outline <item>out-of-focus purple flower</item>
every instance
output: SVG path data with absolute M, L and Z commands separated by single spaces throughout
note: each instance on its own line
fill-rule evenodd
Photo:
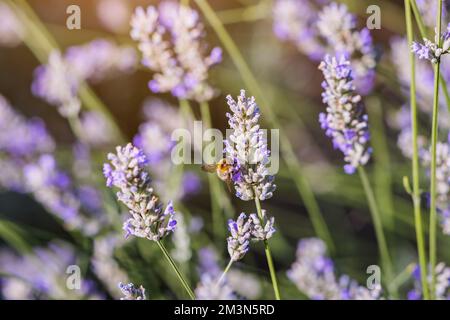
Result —
M 59 51 L 55 50 L 49 55 L 47 64 L 39 66 L 35 71 L 32 87 L 33 94 L 47 101 L 48 103 L 57 107 L 61 115 L 65 117 L 73 117 L 78 115 L 81 107 L 81 103 L 78 95 L 80 87 L 83 81 L 100 81 L 118 72 L 128 72 L 135 69 L 137 58 L 134 49 L 126 46 L 120 47 L 107 40 L 101 39 L 97 39 L 87 44 L 68 48 L 66 54 L 62 55 Z
M 258 123 L 260 116 L 260 111 L 254 97 L 246 97 L 245 90 L 242 90 L 236 102 L 231 96 L 227 96 L 227 101 L 232 113 L 227 113 L 228 123 L 233 132 L 225 142 L 225 151 L 227 163 L 233 164 L 234 168 L 233 180 L 236 192 L 236 196 L 245 201 L 253 200 L 256 196 L 262 201 L 271 198 L 276 188 L 274 181 L 274 176 L 269 174 L 268 165 L 270 161 L 270 152 L 267 145 L 267 140 Z
M 116 137 L 114 130 L 111 125 L 111 123 L 107 120 L 103 114 L 95 111 L 88 111 L 81 114 L 80 118 L 81 130 L 81 138 L 83 142 L 93 147 L 99 147 L 111 145 L 114 141 Z
M 141 285 L 140 287 L 137 287 L 132 283 L 127 284 L 119 283 L 118 287 L 119 287 L 122 292 L 124 296 L 120 299 L 123 300 L 146 300 L 145 292 L 145 288 Z
M 193 9 L 173 1 L 163 1 L 158 8 L 151 6 L 146 9 L 138 7 L 133 16 L 131 22 L 132 29 L 130 35 L 134 40 L 139 42 L 139 48 L 143 55 L 142 64 L 156 73 L 149 83 L 149 89 L 156 93 L 163 92 L 170 92 L 176 97 L 182 99 L 192 99 L 198 101 L 206 101 L 212 99 L 217 92 L 208 84 L 208 69 L 221 61 L 221 48 L 214 48 L 208 55 L 203 40 L 205 34 L 203 26 L 199 20 L 199 14 Z
M 219 277 L 221 274 L 221 269 L 218 263 L 219 258 L 217 252 L 211 247 L 204 247 L 198 251 L 198 257 L 199 261 L 198 272 L 200 275 L 205 274 L 209 274 L 213 277 Z
M 370 158 L 371 149 L 368 145 L 370 137 L 368 126 L 368 116 L 364 113 L 364 109 L 361 101 L 361 97 L 354 92 L 355 88 L 353 83 L 352 70 L 350 66 L 350 62 L 343 57 L 339 58 L 333 57 L 327 55 L 318 68 L 324 73 L 325 80 L 322 84 L 324 91 L 322 94 L 323 103 L 327 104 L 327 113 L 321 113 L 319 117 L 319 121 L 327 136 L 332 138 L 334 148 L 340 150 L 344 155 L 344 161 L 348 163 L 344 167 L 346 174 L 353 174 L 358 166 L 366 164 Z
M 436 281 L 435 292 L 435 298 L 438 300 L 450 300 L 450 268 L 445 265 L 442 261 L 435 266 Z M 422 288 L 420 278 L 420 269 L 419 265 L 416 265 L 413 270 L 411 274 L 414 282 L 414 288 L 408 292 L 408 300 L 422 300 Z M 427 281 L 431 283 L 431 276 L 427 276 Z
M 104 174 L 107 180 L 107 187 L 115 186 L 121 190 L 117 194 L 118 200 L 127 206 L 132 217 L 125 222 L 123 228 L 126 232 L 126 236 L 131 235 L 148 239 L 154 241 L 158 241 L 174 231 L 177 222 L 174 218 L 175 212 L 171 202 L 169 202 L 165 210 L 162 204 L 154 193 L 150 185 L 150 177 L 146 169 L 147 159 L 143 151 L 135 147 L 130 143 L 124 147 L 118 146 L 115 154 L 111 153 L 108 154 L 108 159 L 111 163 L 104 164 Z
M 40 119 L 34 118 L 28 120 L 13 110 L 4 97 L 0 95 L 0 130 L 2 133 L 0 136 L 0 153 L 6 153 L 10 156 L 18 158 L 30 158 L 39 154 L 53 151 L 55 144 L 52 138 L 47 131 L 44 124 Z
M 100 0 L 97 5 L 96 10 L 97 15 L 102 25 L 109 31 L 116 33 L 123 33 L 127 31 L 129 25 L 128 23 L 132 13 L 130 5 L 127 0 Z
M 81 79 L 94 82 L 98 82 L 119 72 L 126 73 L 133 71 L 137 63 L 137 55 L 134 49 L 128 46 L 119 46 L 109 40 L 101 39 L 96 39 L 84 45 L 69 47 L 66 52 L 64 57 L 66 62 L 70 67 L 70 71 L 77 75 Z
M 421 15 L 422 15 L 423 21 L 428 28 L 434 29 L 436 25 L 436 20 L 438 5 L 438 1 L 420 0 L 416 0 L 416 3 Z M 443 21 L 446 21 L 447 15 L 447 8 L 448 4 L 446 1 L 442 1 L 444 2 L 442 10 L 443 10 Z
M 121 246 L 123 242 L 123 239 L 118 237 L 116 233 L 112 234 L 109 234 L 105 236 L 94 238 L 94 245 L 93 254 L 91 259 L 92 269 L 93 271 L 114 298 L 118 298 L 122 297 L 122 291 L 117 287 L 117 283 L 124 281 L 128 281 L 128 278 L 126 274 L 120 267 L 118 263 L 114 258 L 115 249 Z
M 19 45 L 22 41 L 25 34 L 25 29 L 21 22 L 12 9 L 4 2 L 0 2 L 0 46 L 13 47 Z
M 81 285 L 79 290 L 71 290 L 66 286 L 67 268 L 72 265 L 77 265 L 77 257 L 73 248 L 66 243 L 52 242 L 46 247 L 40 247 L 27 254 L 18 256 L 9 251 L 5 250 L 0 252 L 0 272 L 11 276 L 2 278 L 2 295 L 7 299 L 100 299 L 105 298 L 104 295 L 99 293 L 91 280 L 81 279 Z
M 56 161 L 52 155 L 48 154 L 41 156 L 36 162 L 27 164 L 24 168 L 24 176 L 28 191 L 32 193 L 37 200 L 47 207 L 48 210 L 61 218 L 68 226 L 72 226 L 75 222 L 79 213 L 80 205 L 79 201 L 72 192 L 70 178 L 64 173 L 60 171 L 57 167 Z
M 232 289 L 227 283 L 222 281 L 219 285 L 218 281 L 219 279 L 211 276 L 210 274 L 205 274 L 201 276 L 201 281 L 195 290 L 196 299 L 201 300 L 232 300 L 236 299 Z
M 191 171 L 188 171 L 184 173 L 183 178 L 183 183 L 182 181 L 183 187 L 183 196 L 185 197 L 191 195 L 196 194 L 200 191 L 202 186 L 201 181 L 199 177 L 196 173 Z
M 70 67 L 66 62 L 59 51 L 53 51 L 49 56 L 47 64 L 39 66 L 35 71 L 32 87 L 33 94 L 45 100 L 49 103 L 56 106 L 63 117 L 72 117 L 77 115 L 81 107 L 81 103 L 77 95 L 80 84 L 80 79 L 71 71 Z
M 437 201 L 436 205 L 440 216 L 441 224 L 444 234 L 450 235 L 450 134 L 448 142 L 438 142 L 436 146 L 436 170 L 437 186 L 436 184 Z M 428 149 L 421 152 L 421 160 L 424 166 L 429 169 L 431 165 L 431 153 Z
M 191 244 L 191 238 L 187 226 L 187 222 L 183 214 L 178 213 L 177 218 L 177 232 L 175 232 L 172 238 L 174 246 L 173 251 L 172 249 L 171 254 L 174 260 L 182 264 L 184 264 L 191 260 L 192 255 Z
M 311 299 L 318 300 L 370 300 L 379 298 L 381 288 L 377 288 L 370 290 L 364 287 L 358 285 L 355 281 L 351 280 L 348 276 L 344 275 L 337 279 L 335 275 L 334 264 L 332 260 L 326 255 L 326 247 L 324 242 L 317 238 L 308 238 L 300 241 L 297 250 L 297 258 L 287 273 L 289 279 L 296 285 L 299 290 Z
M 363 95 L 370 92 L 374 84 L 377 55 L 370 32 L 366 28 L 358 30 L 356 24 L 356 17 L 350 13 L 345 5 L 332 3 L 323 8 L 323 4 L 327 4 L 331 1 L 319 1 L 307 0 L 303 1 L 291 0 L 276 0 L 274 6 L 274 27 L 275 33 L 279 38 L 290 41 L 296 44 L 300 51 L 306 54 L 314 61 L 319 61 L 325 54 L 344 55 L 350 60 L 354 73 L 356 90 Z

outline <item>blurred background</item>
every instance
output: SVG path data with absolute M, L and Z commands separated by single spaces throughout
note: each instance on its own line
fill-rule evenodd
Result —
M 145 136 L 145 124 L 150 123 L 164 132 L 183 119 L 177 100 L 169 94 L 154 94 L 147 87 L 153 74 L 139 63 L 140 57 L 136 42 L 129 36 L 131 16 L 136 6 L 158 5 L 159 1 L 82 0 L 31 0 L 17 1 L 11 9 L 25 29 L 32 28 L 32 39 L 0 45 L 0 93 L 21 119 L 2 126 L 0 141 L 28 140 L 31 149 L 39 143 L 38 134 L 12 129 L 36 118 L 40 119 L 54 142 L 50 148 L 54 162 L 30 155 L 7 165 L 7 151 L 0 149 L 0 237 L 0 296 L 4 299 L 117 299 L 122 296 L 116 284 L 132 282 L 145 287 L 150 299 L 186 298 L 155 245 L 144 239 L 124 239 L 121 227 L 127 210 L 115 200 L 115 190 L 106 189 L 101 167 L 115 146 L 134 139 L 138 133 Z M 317 69 L 318 63 L 302 53 L 294 43 L 278 38 L 274 32 L 274 7 L 277 1 L 259 0 L 210 0 L 210 4 L 240 50 L 266 96 L 269 108 L 278 116 L 284 133 L 289 139 L 302 167 L 302 173 L 310 183 L 330 232 L 335 249 L 329 253 L 334 262 L 337 275 L 346 274 L 364 285 L 367 278 L 366 267 L 379 264 L 377 244 L 366 199 L 358 176 L 344 174 L 341 154 L 335 151 L 318 123 L 318 115 L 326 109 L 321 100 L 322 73 Z M 410 175 L 411 163 L 398 146 L 399 130 L 395 123 L 402 106 L 408 103 L 408 93 L 393 58 L 393 39 L 405 36 L 403 1 L 349 1 L 342 1 L 357 18 L 358 29 L 366 26 L 368 4 L 377 4 L 381 9 L 381 29 L 371 31 L 378 59 L 374 89 L 364 97 L 370 120 L 373 148 L 379 150 L 366 167 L 380 204 L 399 288 L 402 298 L 415 285 L 411 277 L 412 265 L 417 262 L 412 203 L 402 184 L 403 176 Z M 182 218 L 178 232 L 166 240 L 166 244 L 194 287 L 208 263 L 223 269 L 228 261 L 226 246 L 226 221 L 241 212 L 254 212 L 253 204 L 239 200 L 222 186 L 222 196 L 230 201 L 231 209 L 223 212 L 223 234 L 215 229 L 212 221 L 208 175 L 197 165 L 185 165 L 175 188 L 169 183 L 176 170 L 169 162 L 154 169 L 161 199 L 175 199 Z M 102 38 L 117 47 L 129 48 L 127 62 L 105 77 L 88 79 L 82 93 L 81 133 L 49 103 L 32 92 L 32 85 L 40 65 L 46 63 L 50 45 L 57 45 L 62 53 L 74 46 L 80 46 Z M 277 233 L 271 241 L 273 254 L 284 298 L 297 299 L 306 298 L 288 278 L 286 272 L 294 261 L 297 244 L 300 239 L 317 236 L 287 166 L 282 162 L 276 178 L 277 189 L 273 197 L 262 205 L 276 219 Z M 208 81 L 219 93 L 210 102 L 212 126 L 223 131 L 227 128 L 227 113 L 226 95 L 237 96 L 246 84 L 225 49 L 222 62 L 210 69 Z M 244 260 L 234 264 L 229 282 L 242 284 L 240 297 L 252 299 L 273 297 L 262 246 L 253 247 Z M 66 284 L 68 265 L 79 265 L 82 275 L 82 290 L 68 290 Z M 81 30 L 68 30 L 66 8 L 74 3 L 81 8 Z M 34 185 L 23 188 L 8 185 L 15 170 L 25 170 L 35 181 Z M 100 105 L 108 111 L 117 128 L 113 128 L 101 118 L 88 118 L 91 105 Z M 438 261 L 450 262 L 449 239 L 439 231 Z M 207 47 L 224 46 L 201 13 L 205 26 Z M 55 211 L 66 210 L 70 202 L 75 201 L 78 218 Z M 193 117 L 200 118 L 199 104 L 191 102 Z M 429 132 L 429 119 L 422 115 L 423 132 Z M 164 137 L 150 136 L 157 140 L 147 142 L 155 147 Z M 42 176 L 46 169 L 53 178 L 45 180 Z M 426 173 L 423 169 L 423 187 L 426 188 Z M 262 113 L 263 127 L 269 127 Z M 0 8 L 11 3 L 0 1 Z

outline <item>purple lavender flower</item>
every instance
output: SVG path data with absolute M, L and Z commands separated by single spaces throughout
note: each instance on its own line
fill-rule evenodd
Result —
M 436 1 L 420 0 L 416 0 L 416 3 L 424 22 L 426 26 L 432 29 L 435 28 L 436 19 L 438 6 L 438 2 Z M 443 10 L 443 21 L 446 21 L 447 15 L 447 7 L 448 3 L 445 1 L 443 1 L 444 3 L 442 10 Z
M 114 298 L 119 298 L 123 296 L 122 291 L 118 288 L 117 283 L 128 280 L 127 274 L 121 268 L 116 260 L 115 261 L 114 254 L 116 249 L 121 247 L 124 243 L 123 238 L 117 236 L 116 232 L 103 236 L 94 238 L 93 249 L 93 253 L 91 258 L 92 270 L 108 291 Z
M 225 282 L 218 283 L 218 279 L 208 274 L 205 274 L 201 276 L 201 281 L 197 287 L 195 291 L 196 299 L 201 300 L 232 300 L 236 299 L 236 298 L 231 287 Z
M 436 159 L 437 197 L 437 210 L 440 216 L 441 224 L 444 234 L 450 235 L 450 134 L 447 142 L 438 142 L 436 146 Z M 423 150 L 420 154 L 422 163 L 428 170 L 431 165 L 431 152 L 428 150 Z
M 23 168 L 27 190 L 51 212 L 60 217 L 68 227 L 73 228 L 79 226 L 78 221 L 79 216 L 80 204 L 73 191 L 70 179 L 68 175 L 58 169 L 54 158 L 51 154 L 41 155 L 37 162 L 28 164 Z
M 433 42 L 426 38 L 423 39 L 423 43 L 413 42 L 411 48 L 412 52 L 416 54 L 419 57 L 417 58 L 431 61 L 433 64 L 438 63 L 443 55 L 450 53 L 450 22 L 447 26 L 447 30 L 441 34 L 441 39 L 437 39 L 437 29 L 435 36 L 435 41 Z M 439 45 L 439 40 L 443 41 L 440 47 Z
M 256 213 L 250 214 L 250 218 L 252 222 L 253 226 L 252 233 L 252 238 L 255 240 L 261 241 L 270 239 L 272 237 L 276 230 L 274 227 L 274 217 L 270 217 L 270 218 L 267 217 L 266 210 L 262 210 L 262 220 L 260 220 Z
M 48 63 L 37 68 L 35 72 L 32 88 L 33 94 L 45 100 L 50 104 L 56 106 L 61 115 L 65 117 L 72 117 L 77 115 L 81 107 L 81 103 L 77 95 L 80 84 L 80 80 L 78 76 L 71 71 L 70 67 L 59 51 L 53 51 L 48 58 Z
M 278 37 L 294 42 L 302 53 L 306 53 L 313 61 L 319 61 L 327 53 L 335 55 L 345 55 L 351 62 L 354 73 L 356 90 L 363 95 L 370 92 L 374 84 L 377 55 L 370 32 L 366 28 L 358 30 L 356 24 L 356 17 L 350 13 L 345 5 L 332 3 L 320 9 L 322 4 L 327 4 L 331 1 L 318 1 L 277 0 L 274 5 L 274 30 Z
M 364 112 L 361 101 L 361 97 L 354 92 L 355 88 L 353 82 L 352 71 L 350 67 L 350 62 L 343 57 L 339 59 L 327 55 L 324 61 L 320 64 L 319 68 L 324 74 L 325 80 L 322 84 L 324 91 L 322 94 L 323 101 L 327 106 L 327 113 L 321 113 L 319 116 L 319 121 L 327 136 L 332 138 L 334 148 L 339 149 L 344 155 L 344 161 L 348 163 L 343 168 L 347 174 L 353 174 L 358 166 L 366 164 L 370 158 L 371 148 L 367 146 L 370 138 L 368 127 L 368 117 Z
M 97 39 L 83 45 L 69 47 L 66 52 L 64 57 L 66 62 L 70 67 L 71 72 L 77 75 L 78 78 L 94 82 L 98 82 L 119 72 L 128 73 L 135 70 L 137 62 L 137 55 L 134 49 L 129 46 L 119 46 L 109 40 L 101 39 Z
M 236 221 L 230 220 L 229 219 L 228 226 L 231 236 L 227 238 L 228 246 L 228 252 L 232 261 L 237 261 L 242 259 L 248 251 L 253 228 L 252 220 L 248 219 L 245 213 L 241 213 Z
M 261 201 L 271 198 L 276 188 L 274 182 L 274 176 L 269 174 L 268 165 L 270 161 L 269 157 L 270 153 L 264 133 L 260 128 L 258 122 L 260 115 L 259 108 L 255 101 L 255 97 L 247 98 L 244 90 L 242 90 L 236 102 L 231 96 L 227 96 L 227 102 L 233 114 L 227 113 L 228 122 L 230 127 L 233 131 L 225 142 L 225 151 L 227 162 L 231 164 L 235 167 L 235 172 L 233 175 L 233 181 L 236 192 L 236 196 L 245 201 L 253 200 L 257 196 Z
M 52 138 L 47 131 L 44 124 L 40 119 L 34 118 L 28 120 L 13 110 L 4 97 L 0 95 L 0 130 L 2 133 L 0 136 L 0 153 L 5 153 L 14 158 L 31 158 L 42 153 L 52 152 L 54 150 L 55 144 Z
M 4 250 L 0 252 L 0 272 L 10 276 L 2 278 L 1 294 L 7 299 L 101 299 L 105 298 L 103 294 L 99 293 L 94 283 L 88 279 L 82 279 L 80 290 L 69 290 L 64 280 L 67 276 L 66 271 L 69 266 L 77 264 L 77 255 L 74 249 L 66 243 L 58 242 L 52 242 L 46 247 L 41 247 L 35 248 L 32 252 L 19 256 L 8 250 Z
M 436 280 L 435 292 L 435 296 L 437 300 L 450 300 L 450 268 L 445 265 L 442 261 L 435 266 Z M 414 282 L 414 288 L 408 292 L 408 300 L 422 300 L 422 288 L 420 278 L 420 266 L 416 264 L 411 274 Z M 427 281 L 431 282 L 431 278 L 430 275 L 427 279 Z
M 94 147 L 99 147 L 111 145 L 114 142 L 116 135 L 111 125 L 102 113 L 95 111 L 89 111 L 81 114 L 80 118 L 81 130 L 81 138 L 85 144 Z
M 107 181 L 106 183 L 108 187 L 116 187 L 120 189 L 117 195 L 118 200 L 127 206 L 132 217 L 125 222 L 123 228 L 126 232 L 126 236 L 132 235 L 148 239 L 157 242 L 175 230 L 176 224 L 174 217 L 175 212 L 171 202 L 164 209 L 162 204 L 154 193 L 150 185 L 150 177 L 146 169 L 147 159 L 143 151 L 135 147 L 130 143 L 123 147 L 118 146 L 116 149 L 116 155 L 112 153 L 108 154 L 108 159 L 112 162 L 104 165 L 103 171 Z
M 139 42 L 139 48 L 143 55 L 142 64 L 156 73 L 149 83 L 150 90 L 156 93 L 163 92 L 170 92 L 176 97 L 182 99 L 193 99 L 197 101 L 206 101 L 211 99 L 216 95 L 215 91 L 208 83 L 208 69 L 221 61 L 221 48 L 215 48 L 208 54 L 202 41 L 205 33 L 203 26 L 199 20 L 199 14 L 195 10 L 174 1 L 163 1 L 158 8 L 149 5 L 146 10 L 141 7 L 137 8 L 131 20 L 132 29 L 130 35 L 134 40 Z
M 326 256 L 326 246 L 322 240 L 315 238 L 308 238 L 300 241 L 297 250 L 297 258 L 287 273 L 288 277 L 298 288 L 303 293 L 311 299 L 318 300 L 370 300 L 379 298 L 380 288 L 369 290 L 364 287 L 358 286 L 356 282 L 350 279 L 348 276 L 344 275 L 337 279 L 335 275 L 334 264 L 330 258 Z
M 133 283 L 126 284 L 120 283 L 118 285 L 124 296 L 121 300 L 146 300 L 145 292 L 145 288 L 141 285 L 140 287 L 136 287 Z

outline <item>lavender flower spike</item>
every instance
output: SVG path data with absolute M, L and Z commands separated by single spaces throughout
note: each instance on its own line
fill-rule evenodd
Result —
M 158 197 L 154 195 L 153 190 L 150 186 L 150 177 L 145 168 L 148 161 L 143 151 L 135 147 L 130 143 L 124 147 L 118 146 L 116 149 L 116 154 L 108 153 L 108 158 L 111 162 L 112 166 L 109 164 L 104 164 L 103 172 L 107 180 L 107 187 L 115 186 L 121 190 L 117 194 L 118 200 L 127 206 L 132 217 L 125 222 L 123 227 L 126 232 L 126 236 L 132 235 L 154 241 L 158 241 L 174 231 L 177 222 L 174 218 L 175 212 L 171 201 L 163 211 L 163 206 Z
M 137 287 L 132 283 L 127 284 L 119 283 L 118 287 L 119 287 L 122 292 L 124 296 L 124 297 L 119 300 L 145 300 L 146 298 L 145 293 L 145 289 L 142 285 L 139 287 Z
M 232 261 L 237 261 L 242 259 L 248 251 L 253 228 L 252 220 L 247 218 L 246 213 L 241 213 L 236 221 L 229 220 L 228 225 L 231 236 L 227 238 L 228 246 L 228 252 Z
M 175 97 L 183 99 L 193 99 L 200 102 L 212 99 L 217 91 L 208 84 L 208 69 L 221 61 L 221 49 L 217 47 L 212 49 L 208 54 L 203 40 L 205 32 L 197 11 L 173 1 L 162 1 L 158 8 L 150 6 L 145 10 L 141 7 L 137 8 L 131 20 L 131 36 L 134 40 L 139 42 L 139 49 L 143 55 L 142 64 L 154 72 L 154 77 L 149 83 L 149 87 L 152 92 L 171 92 Z
M 438 142 L 436 147 L 437 165 L 436 171 L 437 183 L 437 209 L 440 216 L 440 220 L 444 235 L 450 235 L 450 134 L 447 142 Z M 423 150 L 421 153 L 421 160 L 423 165 L 429 169 L 431 165 L 431 150 Z
M 449 22 L 446 32 L 442 33 L 441 39 L 438 39 L 437 32 L 437 28 L 435 31 L 435 41 L 433 42 L 426 38 L 423 39 L 424 43 L 413 42 L 411 48 L 412 52 L 416 54 L 419 59 L 423 59 L 428 60 L 435 64 L 439 62 L 442 55 L 450 53 L 450 24 Z M 439 47 L 439 40 L 443 41 L 442 42 L 442 47 Z
M 250 214 L 250 218 L 253 223 L 252 238 L 259 241 L 267 240 L 271 238 L 275 232 L 276 230 L 274 227 L 274 217 L 272 217 L 268 218 L 266 214 L 266 210 L 262 210 L 262 222 L 257 215 L 258 214 Z
M 225 142 L 225 152 L 228 163 L 234 164 L 235 168 L 233 176 L 233 180 L 236 192 L 236 196 L 245 201 L 253 200 L 256 196 L 262 201 L 271 198 L 276 188 L 274 182 L 274 176 L 269 174 L 268 165 L 270 161 L 270 154 L 264 134 L 258 123 L 260 112 L 254 97 L 248 98 L 244 90 L 242 90 L 236 102 L 231 96 L 227 97 L 227 102 L 233 114 L 227 113 L 228 122 L 233 132 Z
M 218 284 L 217 279 L 213 277 L 209 274 L 202 275 L 200 284 L 197 287 L 195 291 L 196 299 L 199 300 L 232 300 L 237 299 L 233 292 L 233 289 L 225 282 Z
M 346 174 L 353 174 L 358 166 L 366 164 L 370 158 L 371 149 L 368 145 L 370 137 L 368 126 L 368 117 L 364 112 L 363 106 L 361 102 L 361 96 L 355 93 L 355 87 L 353 83 L 352 71 L 350 67 L 350 62 L 343 57 L 338 58 L 327 55 L 318 68 L 324 73 L 325 80 L 322 84 L 324 91 L 322 94 L 323 101 L 327 106 L 326 113 L 321 113 L 319 119 L 321 126 L 325 131 L 327 136 L 332 138 L 333 144 L 335 148 L 340 150 L 344 155 L 344 159 L 347 163 L 344 167 Z
M 70 67 L 62 56 L 60 52 L 56 50 L 49 55 L 48 64 L 40 66 L 36 69 L 32 86 L 33 94 L 45 100 L 50 104 L 55 105 L 62 116 L 67 117 L 72 117 L 78 115 L 81 107 L 81 102 L 78 97 L 78 91 L 80 83 L 80 79 L 72 72 Z

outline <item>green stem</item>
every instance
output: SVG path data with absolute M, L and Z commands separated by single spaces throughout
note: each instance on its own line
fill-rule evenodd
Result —
M 409 57 L 410 61 L 411 71 L 410 99 L 411 115 L 413 152 L 412 163 L 412 167 L 413 187 L 411 196 L 413 202 L 416 237 L 419 260 L 422 288 L 422 293 L 425 300 L 429 300 L 429 295 L 427 275 L 425 244 L 423 231 L 421 209 L 419 163 L 418 140 L 417 105 L 416 101 L 415 54 L 410 51 Z M 405 0 L 405 4 L 406 26 L 409 47 L 412 43 L 413 39 L 413 33 L 410 0 Z
M 364 190 L 366 194 L 367 199 L 374 226 L 380 254 L 381 260 L 382 265 L 385 272 L 386 278 L 385 283 L 390 283 L 392 281 L 393 277 L 392 265 L 385 236 L 384 233 L 378 206 L 376 202 L 375 197 L 364 167 L 358 165 L 358 170 Z M 395 290 L 390 292 L 393 297 L 396 296 Z
M 189 296 L 192 300 L 195 300 L 195 295 L 187 282 L 178 268 L 176 264 L 172 258 L 162 242 L 160 241 L 156 241 L 163 254 L 173 269 Z
M 276 273 L 273 261 L 269 244 L 267 240 L 264 240 L 264 244 L 266 257 L 270 274 L 273 288 L 276 300 L 281 300 L 281 299 Z M 255 196 L 255 202 L 258 216 L 262 224 L 263 218 L 262 210 L 259 198 Z M 256 196 L 256 191 L 255 189 L 254 193 Z
M 437 148 L 438 128 L 439 97 L 440 62 L 439 58 L 434 67 L 435 78 L 434 83 L 433 110 L 432 120 L 431 147 L 431 169 L 430 174 L 431 178 L 430 185 L 430 214 L 429 237 L 429 257 L 431 278 L 430 293 L 431 300 L 433 299 L 435 294 L 436 276 L 435 268 L 437 257 L 437 237 L 436 233 L 437 223 L 436 196 L 436 191 L 437 179 L 436 175 L 437 157 L 436 152 Z M 441 29 L 442 7 L 442 1 L 439 0 L 437 16 L 436 35 L 439 42 L 438 47 L 441 47 Z
M 277 116 L 272 105 L 261 89 L 256 79 L 235 43 L 212 8 L 210 6 L 206 0 L 194 0 L 215 32 L 230 56 L 239 72 L 246 86 L 256 97 L 262 101 L 260 106 L 267 120 L 272 128 L 283 128 Z M 335 248 L 328 228 L 323 217 L 316 199 L 309 183 L 302 172 L 302 169 L 292 145 L 287 135 L 281 130 L 280 135 L 282 156 L 285 161 L 301 197 L 308 212 L 316 234 L 326 242 L 330 252 L 334 252 Z
M 230 260 L 224 271 L 221 276 L 218 282 L 218 285 L 220 285 L 225 277 L 227 273 L 231 267 L 233 263 L 233 260 Z
M 388 147 L 383 120 L 383 112 L 380 100 L 376 97 L 370 97 L 367 101 L 367 109 L 371 123 L 371 139 L 374 152 L 374 157 L 375 161 L 374 168 L 375 190 L 378 203 L 382 204 L 382 223 L 391 230 L 394 230 L 394 224 L 395 220 L 394 213 L 394 203 L 392 195 L 392 189 L 391 164 Z

